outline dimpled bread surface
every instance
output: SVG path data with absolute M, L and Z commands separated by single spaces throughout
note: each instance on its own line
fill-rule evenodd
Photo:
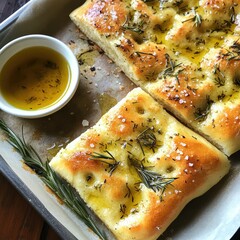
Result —
M 50 165 L 54 170 L 75 188 L 86 203 L 105 224 L 118 240 L 145 240 L 157 239 L 177 216 L 188 202 L 204 193 L 219 181 L 229 170 L 229 162 L 226 156 L 206 140 L 179 122 L 167 112 L 148 94 L 139 88 L 135 88 L 123 99 L 100 119 L 96 124 L 70 143 L 51 160 Z
M 240 98 L 239 94 L 240 82 L 240 0 L 172 0 L 168 1 L 162 0 L 158 1 L 124 0 L 87 0 L 84 4 L 70 14 L 71 19 L 81 30 L 90 39 L 100 46 L 105 52 L 123 71 L 134 83 L 145 90 L 167 109 L 187 125 L 205 137 L 221 150 L 229 156 L 240 149 Z

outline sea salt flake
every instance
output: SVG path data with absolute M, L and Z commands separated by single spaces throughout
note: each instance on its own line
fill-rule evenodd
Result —
M 175 160 L 176 159 L 177 160 L 181 160 L 181 156 L 180 155 L 176 156 Z
M 111 10 L 110 13 L 112 17 L 113 20 L 117 20 L 118 19 L 117 12 L 115 10 Z
M 184 147 L 188 144 L 181 142 L 180 145 Z
M 187 102 L 186 101 L 182 99 L 180 99 L 179 102 L 179 104 L 183 104 Z
M 183 152 L 181 150 L 177 149 L 177 153 L 181 155 L 183 155 Z
M 125 125 L 121 124 L 119 128 L 120 132 L 123 132 L 125 129 Z
M 82 122 L 82 126 L 85 127 L 89 126 L 89 121 L 87 120 L 83 120 Z

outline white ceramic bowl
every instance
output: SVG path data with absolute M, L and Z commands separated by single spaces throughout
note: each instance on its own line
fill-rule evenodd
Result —
M 46 47 L 51 49 L 61 54 L 65 58 L 69 65 L 69 72 L 70 70 L 69 79 L 70 77 L 68 87 L 64 94 L 60 98 L 60 99 L 53 104 L 47 107 L 35 110 L 24 110 L 16 107 L 12 105 L 0 94 L 0 109 L 8 113 L 19 117 L 28 118 L 37 118 L 46 116 L 51 114 L 57 111 L 67 104 L 73 96 L 78 86 L 79 82 L 79 67 L 77 59 L 68 46 L 59 40 L 55 38 L 45 35 L 27 35 L 16 39 L 10 42 L 6 45 L 0 50 L 0 74 L 3 67 L 9 59 L 17 53 L 21 51 L 26 48 L 33 47 Z

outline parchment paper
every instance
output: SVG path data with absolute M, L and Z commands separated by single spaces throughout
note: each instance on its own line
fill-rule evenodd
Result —
M 103 53 L 82 34 L 76 28 L 69 18 L 69 14 L 72 10 L 81 5 L 82 1 L 78 0 L 32 0 L 32 3 L 8 32 L 0 33 L 0 47 L 15 38 L 26 34 L 39 33 L 55 36 L 70 46 L 73 51 L 79 59 L 80 63 L 81 78 L 79 87 L 74 97 L 62 110 L 45 118 L 28 120 L 19 118 L 0 112 L 0 117 L 17 133 L 21 136 L 23 127 L 23 133 L 26 141 L 31 143 L 44 160 L 52 157 L 63 146 L 78 136 L 88 128 L 95 124 L 104 112 L 116 102 L 123 98 L 134 86 L 126 76 Z M 240 151 L 230 158 L 232 165 L 231 171 L 224 179 L 202 196 L 194 200 L 184 209 L 180 215 L 159 239 L 189 240 L 229 240 L 240 226 Z M 20 158 L 3 139 L 0 143 L 0 153 L 15 173 L 41 201 L 51 214 L 55 217 L 75 236 L 79 239 L 97 239 L 68 209 L 60 204 L 52 195 L 48 193 L 39 178 L 23 168 Z

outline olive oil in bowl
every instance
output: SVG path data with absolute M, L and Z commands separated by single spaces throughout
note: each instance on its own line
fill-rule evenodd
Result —
M 0 49 L 0 109 L 8 113 L 18 117 L 29 118 L 38 118 L 47 116 L 56 112 L 66 105 L 74 95 L 79 85 L 79 65 L 76 57 L 70 48 L 63 42 L 56 38 L 47 35 L 37 34 L 33 34 L 20 37 L 13 40 Z
M 48 107 L 60 100 L 68 88 L 71 77 L 70 74 L 69 65 L 65 58 L 59 53 L 47 47 L 37 46 L 26 48 L 12 56 L 4 65 L 0 74 L 0 88 L 2 96 L 12 105 L 17 108 L 25 110 L 35 110 Z

